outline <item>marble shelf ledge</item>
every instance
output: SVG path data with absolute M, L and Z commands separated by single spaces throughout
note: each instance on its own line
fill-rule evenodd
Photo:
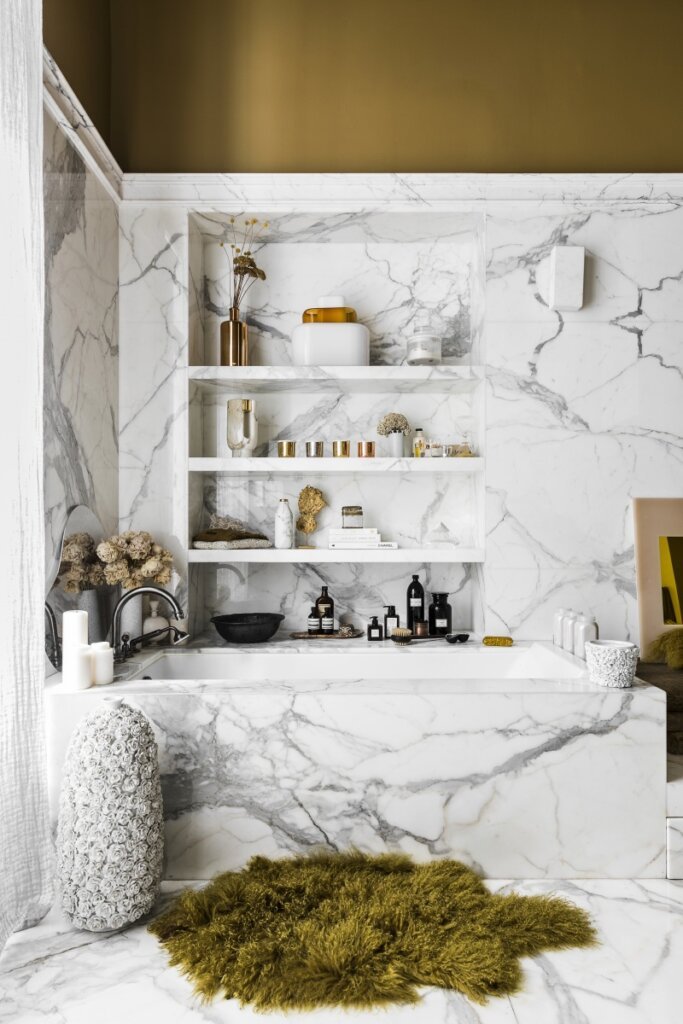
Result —
M 334 563 L 420 564 L 475 563 L 484 562 L 484 549 L 476 547 L 456 547 L 452 548 L 420 548 L 332 550 L 323 548 L 306 549 L 302 548 L 286 549 L 265 548 L 219 549 L 188 549 L 188 559 L 190 563 L 208 564 L 217 563 L 235 564 L 240 563 L 309 563 L 313 564 Z
M 295 473 L 387 473 L 477 473 L 483 471 L 484 459 L 479 457 L 451 458 L 394 458 L 386 457 L 364 458 L 312 458 L 302 457 L 290 458 L 268 457 L 242 458 L 192 457 L 189 461 L 189 471 L 200 473 L 223 473 L 237 475 L 260 473 L 290 474 Z
M 468 392 L 477 388 L 485 378 L 484 368 L 479 366 L 450 365 L 442 364 L 434 367 L 404 365 L 370 366 L 262 366 L 237 367 L 193 366 L 188 368 L 188 379 L 205 391 L 242 392 L 246 390 L 252 393 L 284 392 L 383 393 L 421 393 Z

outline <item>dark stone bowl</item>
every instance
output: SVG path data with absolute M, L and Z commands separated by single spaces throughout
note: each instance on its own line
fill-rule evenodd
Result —
M 276 632 L 280 624 L 284 620 L 284 615 L 276 613 L 238 613 L 214 616 L 211 621 L 219 634 L 226 642 L 239 644 L 262 643 L 270 639 Z

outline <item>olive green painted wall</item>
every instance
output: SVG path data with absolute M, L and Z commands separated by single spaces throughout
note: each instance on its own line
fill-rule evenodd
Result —
M 154 0 L 111 0 L 111 139 L 114 153 L 127 171 L 683 171 L 682 84 L 683 2 L 674 0 L 534 0 Z M 70 38 L 68 62 L 53 43 L 55 56 L 88 108 L 89 96 L 69 67 L 77 41 Z M 86 32 L 80 32 L 81 62 L 91 67 L 93 98 L 101 100 Z M 83 8 L 86 0 L 46 0 L 46 8 Z
M 111 70 L 110 3 L 106 0 L 43 0 L 43 34 L 45 44 L 69 82 L 103 138 L 110 144 Z

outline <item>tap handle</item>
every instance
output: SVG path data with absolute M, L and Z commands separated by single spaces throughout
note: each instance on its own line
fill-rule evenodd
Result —
M 129 657 L 130 653 L 130 633 L 124 633 L 121 637 L 121 660 L 125 660 Z

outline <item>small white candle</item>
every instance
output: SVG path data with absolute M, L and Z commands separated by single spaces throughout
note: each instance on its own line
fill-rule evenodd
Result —
M 62 676 L 64 685 L 69 689 L 82 690 L 89 688 L 92 684 L 92 659 L 89 645 L 85 644 L 77 646 L 72 645 L 70 659 L 68 665 L 63 668 Z
M 105 641 L 96 643 L 90 646 L 91 656 L 92 678 L 93 685 L 106 685 L 113 682 L 114 671 L 113 650 L 109 643 Z
M 88 643 L 88 612 L 83 610 L 73 610 L 62 613 L 62 674 L 65 681 L 72 679 L 77 671 L 75 662 L 78 648 Z

